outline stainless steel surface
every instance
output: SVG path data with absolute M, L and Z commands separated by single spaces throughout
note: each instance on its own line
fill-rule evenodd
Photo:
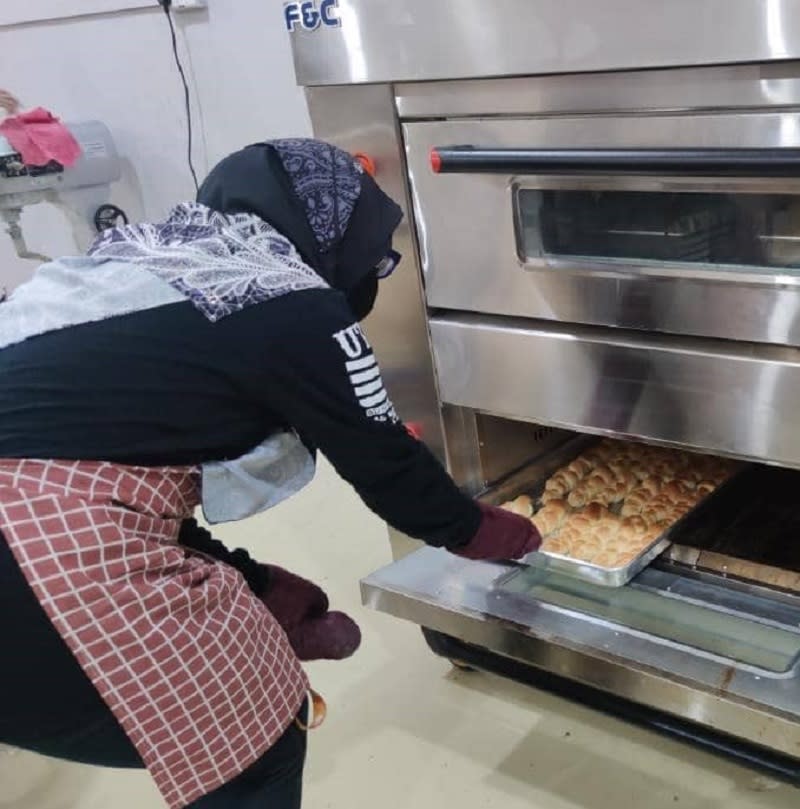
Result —
M 466 492 L 473 496 L 481 494 L 490 486 L 507 477 L 521 468 L 540 468 L 539 464 L 530 462 L 548 457 L 551 451 L 565 442 L 571 434 L 553 428 L 498 418 L 460 407 L 443 406 L 443 424 L 447 436 L 448 456 L 448 469 L 455 482 Z
M 738 666 L 764 671 L 771 675 L 792 675 L 800 656 L 800 631 L 797 627 L 800 616 L 796 607 L 790 607 L 741 592 L 731 592 L 717 584 L 686 580 L 667 572 L 645 573 L 627 587 L 608 590 L 540 567 L 531 566 L 511 573 L 497 588 L 505 593 L 513 593 L 529 603 L 542 603 L 610 624 L 622 631 L 645 634 L 662 642 L 680 645 L 691 653 L 697 652 L 731 661 Z
M 513 177 L 505 175 L 435 175 L 430 169 L 429 152 L 433 146 L 457 143 L 512 147 L 527 146 L 577 148 L 601 147 L 797 147 L 800 143 L 800 128 L 796 114 L 753 114 L 745 115 L 644 116 L 635 118 L 594 116 L 514 120 L 478 120 L 408 123 L 404 128 L 429 306 L 444 308 L 771 343 L 800 345 L 800 290 L 797 276 L 787 271 L 751 272 L 715 267 L 565 259 L 521 260 L 515 226 L 514 195 L 518 188 L 686 191 L 690 189 L 709 191 L 800 193 L 798 180 L 738 180 L 619 176 L 611 177 Z
M 798 147 L 800 138 L 800 4 L 790 0 L 604 0 L 510 0 L 458 2 L 339 0 L 341 25 L 292 35 L 299 82 L 313 88 L 307 92 L 316 134 L 378 159 L 378 181 L 409 210 L 409 180 L 413 185 L 417 218 L 399 233 L 405 263 L 384 289 L 369 330 L 401 417 L 421 424 L 425 439 L 470 492 L 510 470 L 528 448 L 522 430 L 558 425 L 800 466 L 800 416 L 794 416 L 800 390 L 800 354 L 789 346 L 800 345 L 799 290 L 791 273 L 720 273 L 716 267 L 636 267 L 584 262 L 538 264 L 520 259 L 512 209 L 513 194 L 521 187 L 563 187 L 564 178 L 433 176 L 427 163 L 430 146 L 464 143 L 520 147 Z M 363 586 L 368 604 L 527 663 L 800 758 L 800 679 L 795 672 L 780 678 L 716 656 L 497 589 L 510 568 L 466 562 L 427 548 L 374 575 Z M 724 603 L 742 593 L 740 585 L 676 566 L 671 586 L 652 577 L 669 573 L 648 569 L 636 579 L 668 598 L 668 589 L 711 583 Z M 615 189 L 642 183 L 678 189 L 670 178 L 611 178 Z M 800 193 L 800 183 L 749 182 L 746 188 Z M 395 558 L 405 557 L 419 544 L 390 531 Z M 790 620 L 751 601 L 753 620 Z M 792 243 L 784 232 L 771 248 L 778 254 Z M 438 381 L 434 378 L 429 329 L 436 344 Z M 719 181 L 692 180 L 697 190 L 711 190 Z M 731 340 L 656 336 L 660 332 Z M 785 593 L 780 603 L 791 612 L 797 605 Z M 571 179 L 587 188 L 604 179 Z
M 432 318 L 431 325 L 442 401 L 506 417 L 600 434 L 615 434 L 800 468 L 800 350 L 685 338 L 674 338 L 588 327 L 570 327 L 472 315 L 443 315 Z
M 525 564 L 534 565 L 548 572 L 559 573 L 572 578 L 590 582 L 596 585 L 609 588 L 619 588 L 624 586 L 639 574 L 665 551 L 672 544 L 668 533 L 660 536 L 633 561 L 619 568 L 609 568 L 551 553 L 534 553 L 522 560 Z
M 541 76 L 507 79 L 482 79 L 397 85 L 395 90 L 400 119 L 453 118 L 503 116 L 559 115 L 581 111 L 588 114 L 716 110 L 769 108 L 773 111 L 800 106 L 800 62 L 777 62 L 773 63 L 716 67 L 572 75 Z
M 292 38 L 298 80 L 304 85 L 392 82 L 598 71 L 783 60 L 800 58 L 800 7 L 795 0 L 653 0 L 605 0 L 601 3 L 584 0 L 460 0 L 456 3 L 404 0 L 397 2 L 370 0 L 339 0 L 340 26 L 293 33 Z
M 368 154 L 376 163 L 378 181 L 383 189 L 403 207 L 406 217 L 394 237 L 395 248 L 404 256 L 400 268 L 382 284 L 375 311 L 366 324 L 367 332 L 379 358 L 387 386 L 398 413 L 405 422 L 418 424 L 425 441 L 440 458 L 444 459 L 444 445 L 433 370 L 430 355 L 428 330 L 422 300 L 421 280 L 409 214 L 406 173 L 394 112 L 393 97 L 389 86 L 374 86 L 366 88 L 344 87 L 312 89 L 308 91 L 309 107 L 316 136 L 334 143 L 350 152 Z
M 464 491 L 473 496 L 479 493 L 486 485 L 480 455 L 480 442 L 477 423 L 478 415 L 474 411 L 458 407 L 444 406 L 442 410 L 443 425 L 447 440 L 447 468 L 457 485 Z
M 556 447 L 564 443 L 569 434 L 553 428 L 533 424 L 511 421 L 484 414 L 476 413 L 483 486 L 491 485 L 523 466 L 551 451 Z
M 800 678 L 795 670 L 787 676 L 777 676 L 655 638 L 541 602 L 526 600 L 501 588 L 510 568 L 486 563 L 470 563 L 440 551 L 425 549 L 369 577 L 362 585 L 363 601 L 369 606 L 573 680 L 691 720 L 739 738 L 751 740 L 767 748 L 797 757 L 800 746 Z
M 353 153 L 365 153 L 375 161 L 379 183 L 404 209 L 406 217 L 395 236 L 395 248 L 404 255 L 402 264 L 392 277 L 383 282 L 375 311 L 367 323 L 367 332 L 379 358 L 387 387 L 400 417 L 418 427 L 426 443 L 439 458 L 445 459 L 444 439 L 431 357 L 427 324 L 422 299 L 422 283 L 417 259 L 418 253 L 411 229 L 407 188 L 407 177 L 394 108 L 393 94 L 388 86 L 373 86 L 364 88 L 346 87 L 317 88 L 307 91 L 310 112 L 316 136 L 334 143 Z M 394 558 L 399 559 L 419 548 L 421 544 L 391 529 L 390 536 Z

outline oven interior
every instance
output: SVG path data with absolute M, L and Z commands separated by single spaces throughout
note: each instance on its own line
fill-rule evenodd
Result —
M 531 606 L 542 603 L 630 633 L 640 633 L 699 655 L 708 655 L 773 675 L 785 675 L 794 669 L 800 657 L 800 503 L 797 496 L 800 471 L 756 463 L 743 463 L 731 479 L 672 528 L 669 547 L 624 587 L 609 587 L 577 579 L 551 566 L 546 555 L 536 553 L 504 575 L 494 587 Z M 446 424 L 461 424 L 470 417 L 479 452 L 470 486 L 480 499 L 497 506 L 522 494 L 539 492 L 545 479 L 578 451 L 600 440 L 595 436 L 473 412 L 449 415 Z

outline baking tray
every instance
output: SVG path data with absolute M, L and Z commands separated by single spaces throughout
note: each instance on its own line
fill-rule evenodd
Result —
M 797 496 L 800 474 L 797 470 L 757 465 L 751 465 L 717 492 L 712 504 L 705 500 L 687 519 L 665 558 L 668 562 L 795 593 L 800 593 L 800 544 L 796 541 L 800 531 L 800 507 Z
M 705 510 L 725 491 L 739 474 L 737 473 L 662 533 L 631 562 L 621 567 L 609 568 L 558 554 L 538 551 L 523 558 L 522 564 L 535 567 L 542 570 L 556 572 L 605 587 L 618 588 L 627 584 L 666 550 L 698 510 Z M 486 492 L 480 499 L 493 505 L 499 505 L 525 493 L 538 501 L 550 476 L 563 466 L 568 464 L 601 440 L 593 436 L 578 436 L 564 444 L 545 457 L 514 474 L 501 484 Z

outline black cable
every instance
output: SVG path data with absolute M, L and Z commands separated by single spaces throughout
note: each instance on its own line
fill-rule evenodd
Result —
M 172 0 L 159 0 L 167 18 L 170 30 L 172 47 L 175 61 L 183 85 L 187 127 L 188 144 L 187 149 L 188 164 L 194 184 L 195 192 L 199 190 L 198 179 L 193 160 L 193 122 L 190 97 L 190 92 L 184 69 L 179 55 L 176 30 L 170 9 Z

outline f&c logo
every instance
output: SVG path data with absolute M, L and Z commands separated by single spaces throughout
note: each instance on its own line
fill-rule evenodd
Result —
M 305 2 L 288 2 L 284 4 L 284 16 L 287 29 L 291 34 L 299 28 L 308 31 L 317 30 L 320 26 L 333 27 L 341 27 L 341 21 L 339 14 L 339 0 L 309 0 Z

